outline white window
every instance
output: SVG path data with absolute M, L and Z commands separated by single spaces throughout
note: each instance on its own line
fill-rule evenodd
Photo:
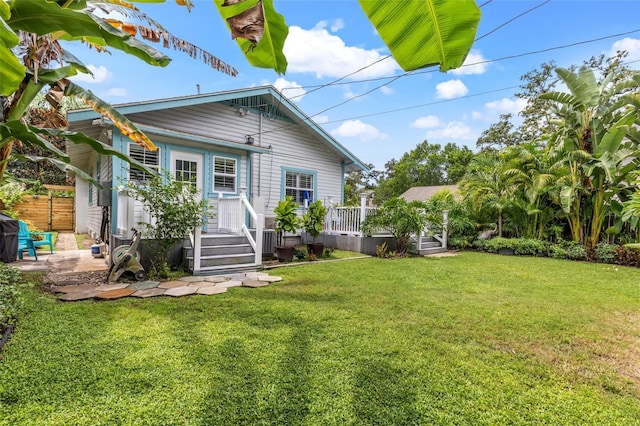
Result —
M 213 184 L 215 192 L 228 192 L 233 193 L 237 192 L 236 184 L 237 176 L 237 160 L 232 158 L 222 157 L 214 157 L 214 161 Z
M 142 146 L 134 143 L 129 143 L 129 156 L 150 169 L 159 171 L 160 148 L 156 151 L 145 150 Z M 129 169 L 129 180 L 144 183 L 152 176 L 144 172 L 130 166 Z
M 310 173 L 306 173 L 298 171 L 286 171 L 285 176 L 285 195 L 293 197 L 294 201 L 301 206 L 305 206 L 305 200 L 311 203 L 314 199 L 314 175 Z

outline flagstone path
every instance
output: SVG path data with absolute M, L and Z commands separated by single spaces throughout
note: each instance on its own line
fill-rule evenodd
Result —
M 263 272 L 251 272 L 244 274 L 238 274 L 223 276 L 186 276 L 174 281 L 161 282 L 157 281 L 146 281 L 127 283 L 95 284 L 63 285 L 52 286 L 51 290 L 58 294 L 58 300 L 65 301 L 77 301 L 90 299 L 107 300 L 119 299 L 125 297 L 136 297 L 143 298 L 161 296 L 181 297 L 191 295 L 213 295 L 226 292 L 228 288 L 243 286 L 253 288 L 267 286 L 274 282 L 282 281 L 282 277 L 272 276 Z

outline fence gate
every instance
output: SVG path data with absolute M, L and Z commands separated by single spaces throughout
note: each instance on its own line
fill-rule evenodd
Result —
M 49 191 L 48 195 L 44 195 L 24 196 L 21 202 L 15 204 L 13 209 L 19 213 L 19 219 L 29 221 L 37 228 L 43 231 L 74 231 L 74 220 L 75 216 L 74 211 L 74 197 L 63 197 L 53 196 L 53 191 L 73 191 L 75 187 L 67 186 L 44 185 Z

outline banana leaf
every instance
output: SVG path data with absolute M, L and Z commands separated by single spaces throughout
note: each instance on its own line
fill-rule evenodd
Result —
M 439 64 L 441 72 L 460 67 L 463 63 L 473 43 L 479 23 L 481 12 L 474 0 L 405 0 L 401 1 L 379 0 L 358 0 L 361 7 L 385 43 L 400 66 L 406 71 L 413 70 Z
M 243 0 L 235 2 L 227 0 L 214 0 L 220 14 L 225 21 L 238 45 L 251 65 L 262 68 L 271 68 L 280 74 L 284 74 L 288 64 L 283 52 L 284 45 L 288 32 L 288 27 L 283 16 L 276 11 L 273 5 L 273 0 Z

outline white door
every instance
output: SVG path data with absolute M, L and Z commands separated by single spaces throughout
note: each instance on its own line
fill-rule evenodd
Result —
M 178 151 L 171 151 L 170 159 L 171 163 L 171 171 L 173 178 L 179 181 L 191 182 L 202 194 L 203 184 L 203 156 L 204 155 L 190 152 Z

